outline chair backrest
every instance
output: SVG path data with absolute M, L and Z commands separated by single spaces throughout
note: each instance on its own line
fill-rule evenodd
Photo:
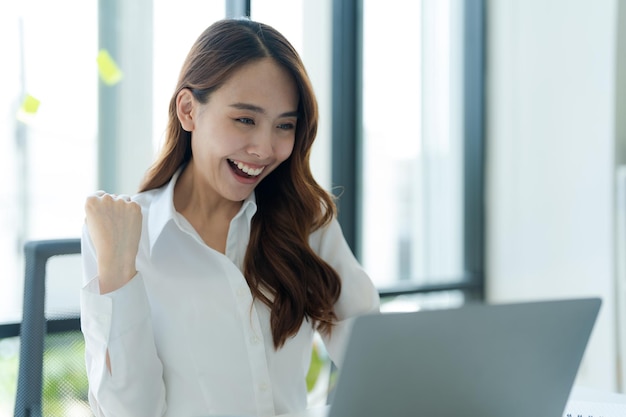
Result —
M 20 328 L 20 349 L 15 408 L 15 417 L 29 417 L 42 416 L 46 407 L 48 415 L 68 415 L 68 411 L 60 409 L 58 403 L 51 407 L 44 406 L 44 386 L 46 386 L 46 395 L 56 396 L 56 403 L 66 397 L 74 404 L 83 403 L 76 412 L 80 415 L 91 415 L 86 404 L 86 394 L 87 380 L 84 365 L 84 342 L 80 328 L 80 320 L 79 311 L 76 307 L 70 308 L 60 314 L 57 307 L 56 314 L 49 311 L 46 305 L 46 288 L 50 278 L 48 261 L 53 257 L 71 255 L 80 258 L 80 239 L 40 240 L 27 242 L 24 247 L 25 264 L 23 317 Z M 58 369 L 65 366 L 68 356 L 77 363 L 69 374 Z M 76 277 L 75 282 L 68 283 L 77 299 L 80 278 Z M 68 385 L 84 386 L 84 398 L 76 398 L 75 388 Z M 50 384 L 44 383 L 50 373 L 54 381 Z M 49 358 L 51 366 L 46 366 Z

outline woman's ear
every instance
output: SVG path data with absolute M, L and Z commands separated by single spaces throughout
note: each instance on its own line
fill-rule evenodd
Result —
M 186 88 L 181 90 L 178 94 L 176 98 L 176 104 L 177 116 L 181 124 L 182 128 L 186 131 L 190 132 L 194 130 L 194 123 L 193 112 L 196 102 L 191 91 Z

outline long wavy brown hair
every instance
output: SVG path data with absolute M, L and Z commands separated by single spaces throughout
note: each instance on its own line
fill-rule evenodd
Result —
M 316 254 L 308 244 L 309 234 L 330 222 L 336 214 L 336 207 L 332 196 L 314 180 L 309 163 L 311 148 L 317 132 L 318 111 L 313 89 L 303 64 L 297 52 L 281 34 L 270 26 L 247 19 L 226 19 L 214 23 L 203 32 L 192 47 L 183 65 L 177 86 L 169 105 L 169 117 L 164 144 L 155 162 L 148 171 L 140 187 L 140 191 L 158 188 L 166 184 L 177 170 L 193 157 L 191 149 L 191 134 L 183 129 L 177 117 L 176 98 L 180 91 L 187 87 L 199 102 L 206 103 L 212 93 L 221 87 L 238 68 L 262 58 L 272 58 L 292 74 L 299 90 L 298 118 L 294 148 L 290 156 L 256 187 L 257 212 L 252 220 L 250 240 L 245 257 L 243 272 L 254 297 L 259 299 L 271 309 L 271 325 L 275 349 L 280 348 L 288 338 L 295 335 L 304 321 L 311 321 L 317 330 L 329 334 L 336 319 L 334 307 L 341 290 L 341 281 L 336 271 Z

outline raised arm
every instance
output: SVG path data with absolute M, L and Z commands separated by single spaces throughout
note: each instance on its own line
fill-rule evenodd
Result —
M 378 292 L 371 280 L 353 254 L 343 235 L 341 228 L 337 220 L 333 219 L 330 224 L 312 234 L 310 240 L 312 248 L 331 266 L 336 270 L 342 280 L 342 289 L 339 299 L 335 305 L 335 311 L 338 321 L 334 327 L 331 336 L 322 335 L 324 342 L 332 360 L 337 366 L 341 367 L 344 352 L 349 336 L 353 319 L 360 315 L 380 312 L 380 300 Z
M 86 220 L 82 242 L 82 251 L 85 285 L 81 292 L 81 325 L 85 340 L 85 357 L 89 383 L 89 399 L 92 410 L 97 417 L 111 416 L 128 417 L 132 416 L 159 417 L 165 414 L 166 406 L 165 386 L 163 380 L 163 367 L 156 350 L 149 302 L 141 273 L 136 271 L 135 266 L 142 226 L 141 207 L 124 196 L 119 197 L 100 192 L 88 198 L 85 206 Z

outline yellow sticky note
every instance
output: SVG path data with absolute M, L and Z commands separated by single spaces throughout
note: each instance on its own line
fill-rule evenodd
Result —
M 27 93 L 22 103 L 20 110 L 27 114 L 32 114 L 34 115 L 37 111 L 40 105 L 40 100 L 28 94 Z
M 31 95 L 26 94 L 19 108 L 16 116 L 19 121 L 29 124 L 34 121 L 34 117 L 38 110 L 40 105 L 40 100 Z
M 122 80 L 123 76 L 122 72 L 107 50 L 103 49 L 98 52 L 97 60 L 98 68 L 100 76 L 104 83 L 111 86 L 116 84 Z

